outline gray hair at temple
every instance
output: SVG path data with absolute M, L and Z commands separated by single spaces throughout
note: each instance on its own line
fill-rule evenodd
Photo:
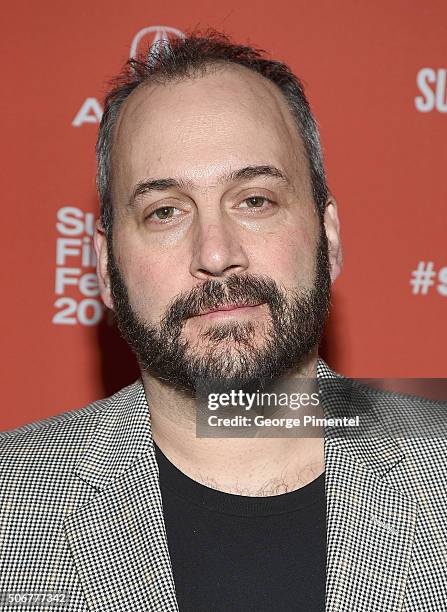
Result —
M 241 65 L 261 75 L 277 85 L 283 94 L 294 117 L 307 154 L 311 179 L 313 197 L 321 219 L 329 193 L 326 179 L 319 133 L 316 121 L 312 113 L 301 82 L 292 72 L 286 64 L 265 58 L 265 51 L 247 46 L 243 46 L 232 43 L 228 37 L 211 29 L 204 34 L 195 33 L 169 41 L 158 41 L 149 48 L 145 56 L 128 60 L 122 71 L 111 83 L 111 89 L 105 98 L 104 111 L 100 125 L 96 147 L 97 163 L 97 185 L 100 201 L 102 223 L 110 245 L 112 234 L 113 214 L 111 164 L 113 131 L 122 105 L 135 88 L 141 85 L 161 83 L 171 80 L 188 78 L 205 73 L 208 69 L 225 63 Z

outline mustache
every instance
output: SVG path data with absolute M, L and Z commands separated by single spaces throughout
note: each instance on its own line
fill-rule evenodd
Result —
M 210 309 L 236 303 L 247 304 L 264 302 L 273 305 L 280 304 L 282 300 L 281 292 L 274 280 L 268 277 L 251 274 L 239 275 L 235 273 L 227 277 L 225 281 L 208 280 L 186 293 L 178 295 L 168 308 L 167 313 L 164 318 L 164 323 L 168 324 L 196 316 Z

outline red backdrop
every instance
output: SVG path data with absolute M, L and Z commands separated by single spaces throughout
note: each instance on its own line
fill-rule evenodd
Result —
M 447 188 L 445 177 L 447 104 L 446 77 L 447 3 L 435 0 L 372 3 L 288 0 L 211 3 L 197 0 L 148 3 L 141 0 L 80 0 L 72 4 L 46 0 L 39 3 L 10 2 L 3 10 L 0 41 L 2 49 L 2 218 L 1 265 L 3 294 L 2 406 L 1 430 L 76 407 L 117 390 L 138 376 L 134 359 L 106 323 L 97 293 L 90 249 L 90 231 L 96 208 L 94 144 L 107 80 L 117 73 L 129 56 L 135 36 L 145 28 L 151 28 L 138 43 L 145 44 L 169 27 L 183 32 L 198 26 L 212 26 L 239 41 L 266 48 L 274 57 L 286 61 L 303 80 L 320 125 L 330 186 L 339 203 L 345 259 L 344 271 L 334 287 L 334 306 L 322 352 L 332 367 L 346 375 L 368 377 L 446 377 L 447 252 L 445 247 Z

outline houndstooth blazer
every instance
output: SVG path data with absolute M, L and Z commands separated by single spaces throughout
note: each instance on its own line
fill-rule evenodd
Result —
M 66 593 L 66 610 L 75 612 L 178 611 L 165 530 L 157 467 L 152 441 L 149 411 L 141 379 L 109 398 L 95 402 L 83 408 L 26 425 L 0 435 L 1 502 L 0 529 L 0 592 L 5 593 Z M 327 559 L 326 612 L 445 612 L 447 608 L 447 458 L 446 404 L 371 389 L 343 378 L 319 359 L 318 374 L 325 416 L 362 412 L 363 432 L 349 435 L 330 427 L 325 432 L 325 475 L 327 506 Z M 3 610 L 56 610 L 51 606 L 17 608 L 3 602 Z M 412 429 L 402 432 L 402 422 L 411 415 Z M 327 382 L 342 381 L 344 388 L 336 392 Z

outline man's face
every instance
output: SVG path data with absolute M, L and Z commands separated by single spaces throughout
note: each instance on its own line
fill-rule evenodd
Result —
M 165 381 L 192 391 L 196 388 L 197 379 L 237 380 L 247 384 L 256 380 L 275 377 L 300 366 L 319 341 L 328 309 L 330 281 L 338 272 L 328 257 L 326 236 L 313 200 L 306 156 L 291 113 L 273 84 L 242 67 L 219 69 L 200 77 L 137 89 L 123 106 L 115 131 L 112 168 L 114 213 L 113 244 L 107 246 L 103 231 L 97 231 L 96 239 L 100 280 L 104 302 L 115 310 L 120 330 L 135 351 L 141 366 Z M 337 218 L 333 210 L 329 218 L 331 250 Z M 235 305 L 251 306 L 205 314 L 211 308 Z

